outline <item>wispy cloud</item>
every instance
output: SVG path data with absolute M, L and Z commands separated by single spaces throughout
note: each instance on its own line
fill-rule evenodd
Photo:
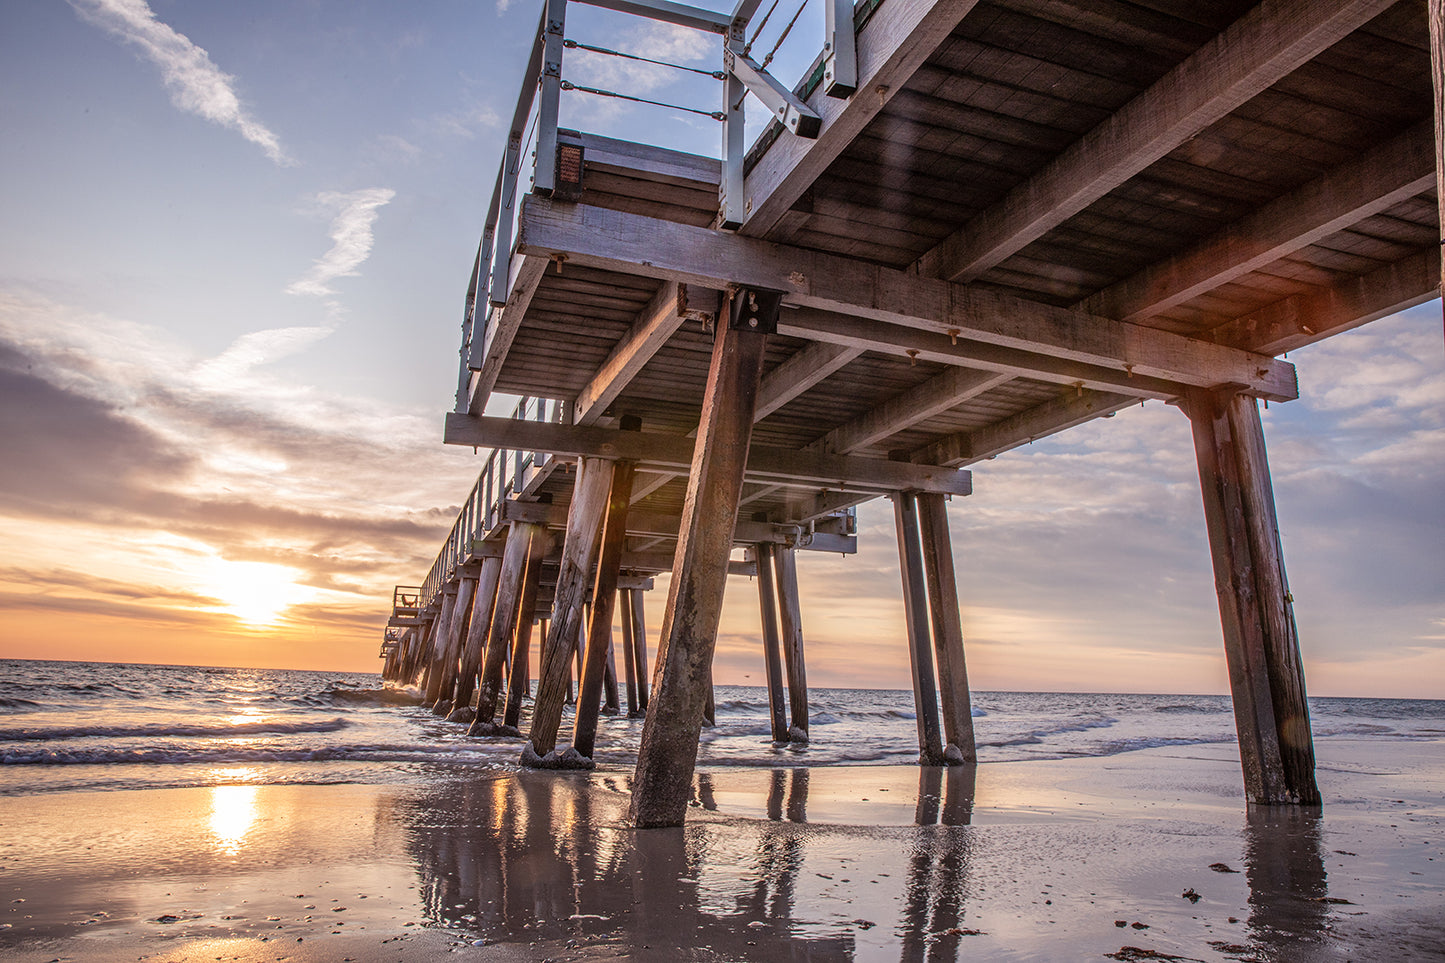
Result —
M 273 162 L 284 166 L 294 163 L 283 149 L 277 136 L 244 108 L 235 88 L 235 78 L 219 69 L 206 51 L 159 19 L 144 0 L 68 0 L 82 18 L 131 44 L 161 70 L 164 84 L 170 90 L 172 102 L 178 108 L 239 132 L 243 137 L 259 146 Z
M 373 227 L 380 209 L 395 197 L 395 191 L 388 188 L 373 188 L 348 192 L 324 192 L 316 196 L 317 203 L 325 210 L 335 212 L 329 233 L 334 245 L 322 257 L 318 258 L 309 271 L 286 288 L 287 293 L 324 297 L 336 294 L 330 283 L 340 277 L 357 275 L 357 269 L 370 255 L 374 242 Z

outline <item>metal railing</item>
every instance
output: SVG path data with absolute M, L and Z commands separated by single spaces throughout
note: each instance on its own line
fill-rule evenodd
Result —
M 568 0 L 545 0 L 497 175 L 464 304 L 456 411 L 469 410 L 471 373 L 480 370 L 486 357 L 492 315 L 506 304 L 511 288 L 514 231 L 522 197 L 530 190 L 521 177 L 528 146 L 535 140 L 530 191 L 548 197 L 559 189 L 559 172 L 561 150 L 558 121 L 562 90 L 581 90 L 646 103 L 657 102 L 568 83 L 562 76 L 564 50 L 581 45 L 564 37 Z M 807 139 L 819 136 L 822 118 L 797 94 L 768 73 L 767 66 L 798 17 L 796 13 L 761 63 L 752 58 L 752 49 L 774 9 L 768 9 L 749 38 L 749 25 L 764 0 L 739 0 L 731 13 L 721 13 L 666 0 L 570 0 L 713 34 L 720 38 L 718 70 L 707 72 L 723 81 L 722 110 L 710 113 L 723 124 L 718 227 L 734 231 L 746 222 L 749 212 L 744 200 L 745 144 L 745 101 L 750 93 L 767 107 L 782 130 Z M 825 6 L 824 49 L 813 69 L 827 96 L 847 99 L 857 87 L 855 0 L 821 0 Z
M 398 587 L 394 596 L 394 609 L 398 593 L 414 590 L 417 600 L 414 604 L 423 611 L 430 606 L 444 587 L 455 575 L 458 567 L 471 559 L 475 541 L 484 537 L 502 522 L 501 502 L 524 492 L 529 484 L 553 460 L 551 455 L 517 450 L 493 449 L 471 490 L 461 506 L 444 543 L 421 586 L 415 590 Z M 523 397 L 509 416 L 514 419 L 558 423 L 565 419 L 567 404 L 550 399 Z

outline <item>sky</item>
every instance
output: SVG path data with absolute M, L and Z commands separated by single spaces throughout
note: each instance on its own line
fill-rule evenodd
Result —
M 532 2 L 195 2 L 191 0 L 6 0 L 0 13 L 0 657 L 373 671 L 393 585 L 419 583 L 483 461 L 440 442 L 443 413 L 453 405 L 463 295 L 539 9 Z M 1187 419 L 1174 408 L 1152 402 L 978 465 L 972 494 L 950 508 L 971 683 L 975 689 L 1227 692 L 1213 581 Z M 1311 693 L 1445 698 L 1445 347 L 1438 301 L 1295 353 L 1303 397 L 1264 412 L 1285 554 Z M 863 505 L 857 557 L 804 553 L 799 561 L 810 684 L 907 687 L 909 669 L 890 505 Z M 563 125 L 716 156 L 720 128 L 711 118 L 571 92 L 563 97 Z M 717 50 L 706 36 L 571 6 L 568 37 L 712 69 Z M 570 50 L 564 75 L 578 83 L 715 110 L 705 77 L 677 83 L 666 69 Z M 733 579 L 718 643 L 718 682 L 763 681 L 755 583 Z M 790 82 L 816 51 L 821 33 L 810 4 L 775 67 Z M 646 600 L 653 645 L 665 601 L 665 577 Z

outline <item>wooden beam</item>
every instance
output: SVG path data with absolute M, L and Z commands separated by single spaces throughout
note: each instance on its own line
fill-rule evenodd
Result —
M 480 674 L 480 669 L 493 616 L 501 568 L 501 557 L 487 557 L 482 560 L 476 589 L 474 593 L 473 608 L 460 664 L 458 678 L 453 697 L 454 708 L 464 708 L 470 706 Z
M 468 735 L 491 735 L 504 668 L 518 624 L 524 577 L 535 539 L 547 538 L 546 533 L 540 526 L 525 522 L 511 522 L 499 573 L 496 598 L 478 686 L 477 710 Z
M 1024 183 L 917 260 L 915 267 L 923 276 L 956 279 L 974 279 L 1080 211 L 1349 34 L 1392 5 L 1396 0 L 1265 0 L 1080 139 Z
M 1445 243 L 1445 0 L 1428 0 L 1427 13 L 1431 59 L 1431 69 L 1433 96 L 1434 147 L 1436 170 L 1437 211 L 1442 235 L 1442 243 Z M 1436 273 L 1440 275 L 1437 291 L 1445 292 L 1445 265 Z
M 1431 188 L 1436 183 L 1432 123 L 1427 120 L 1346 164 L 1336 167 L 1296 190 L 1259 208 L 1183 253 L 1167 258 L 1075 305 L 1078 309 L 1127 321 L 1140 321 L 1187 301 L 1233 279 L 1259 268 Z
M 1210 331 L 1211 336 L 1218 341 L 1266 354 L 1276 354 L 1294 350 L 1441 296 L 1441 253 L 1435 246 L 1363 276 L 1347 279 L 1312 293 L 1289 297 Z
M 632 786 L 630 821 L 638 828 L 682 825 L 691 793 L 701 727 L 711 692 L 711 671 L 732 543 L 732 527 L 744 478 L 767 334 L 718 322 L 675 563 L 657 656 L 657 678 L 645 721 Z
M 795 550 L 784 546 L 776 546 L 772 552 L 775 571 L 782 645 L 789 692 L 790 722 L 789 739 L 795 742 L 807 742 L 810 726 L 806 673 Z M 761 558 L 758 563 L 761 570 Z
M 1320 795 L 1315 782 L 1313 748 L 1297 634 L 1286 580 L 1257 404 L 1254 399 L 1203 391 L 1190 394 L 1184 405 L 1192 426 L 1224 638 L 1246 794 L 1251 803 L 1319 806 Z
M 504 361 L 549 263 L 548 259 L 521 255 L 514 265 L 508 300 L 505 305 L 492 311 L 485 335 L 484 353 L 479 366 L 470 376 L 468 411 L 479 414 L 483 411 L 500 374 Z M 505 252 L 498 252 L 497 257 L 506 257 Z
M 609 462 L 600 458 L 589 457 L 581 460 L 568 514 L 567 527 L 548 635 L 544 644 L 530 730 L 522 758 L 523 765 L 537 765 L 554 749 L 566 697 L 570 694 L 569 670 L 583 624 L 583 609 L 597 552 L 612 474 Z
M 856 38 L 858 93 L 845 100 L 828 97 L 821 86 L 806 102 L 821 118 L 821 131 L 814 141 L 785 135 L 776 139 L 744 179 L 744 196 L 749 213 L 741 231 L 752 236 L 766 236 L 801 196 L 858 135 L 970 11 L 978 0 L 889 0 L 875 11 Z
M 686 320 L 684 302 L 679 296 L 679 285 L 674 281 L 664 281 L 655 295 L 639 314 L 633 325 L 577 396 L 572 405 L 573 423 L 579 425 L 595 424 L 606 409 Z
M 765 242 L 709 229 L 577 204 L 557 204 L 529 195 L 521 211 L 521 249 L 533 254 L 565 253 L 577 264 L 679 281 L 716 289 L 734 283 L 783 292 L 786 304 L 876 321 L 1026 353 L 1015 358 L 1022 365 L 1032 354 L 1111 370 L 1136 379 L 1153 378 L 1196 387 L 1236 386 L 1270 400 L 1288 400 L 1298 395 L 1294 372 L 1288 363 L 1163 331 L 1016 298 L 832 254 Z M 797 325 L 800 311 L 783 311 L 779 333 Z M 1045 372 L 1046 381 L 1059 377 Z
M 643 465 L 686 471 L 693 457 L 694 441 L 676 436 L 451 413 L 446 417 L 446 443 L 566 455 L 628 459 Z M 880 492 L 905 488 L 967 495 L 971 489 L 970 478 L 953 471 L 883 460 L 833 455 L 780 448 L 757 447 L 747 455 L 747 476 L 750 481 L 782 480 L 836 488 L 861 488 Z
M 715 191 L 719 182 L 722 163 L 717 159 L 583 132 L 578 135 L 584 150 L 585 169 L 680 187 Z
M 611 631 L 631 488 L 635 469 L 633 463 L 622 461 L 610 465 L 610 486 L 602 528 L 590 611 L 588 621 L 582 671 L 580 676 L 572 746 L 582 756 L 590 760 L 594 753 L 599 713 L 599 700 L 604 686 L 606 665 L 611 656 Z
M 1041 438 L 1138 403 L 1135 397 L 1081 389 L 1068 392 L 1025 411 L 978 430 L 950 435 L 912 452 L 910 458 L 924 464 L 957 465 L 972 464 Z
M 846 365 L 864 352 L 856 346 L 814 342 L 807 345 L 780 364 L 765 376 L 759 390 L 759 397 L 756 418 L 762 420 Z
M 784 689 L 780 638 L 772 560 L 775 546 L 763 542 L 754 547 L 761 618 L 761 636 L 768 693 L 772 739 L 774 743 L 789 742 L 787 701 Z
M 922 421 L 958 406 L 968 400 L 1012 379 L 1012 375 L 955 366 L 928 381 L 889 399 L 855 420 L 839 426 L 809 447 L 822 451 L 843 454 L 869 447 Z
M 938 667 L 939 686 L 946 746 L 943 757 L 950 763 L 976 763 L 977 757 L 954 563 L 944 495 L 918 494 L 916 500 L 933 638 Z
M 509 669 L 507 677 L 507 694 L 501 727 L 497 733 L 517 737 L 523 698 L 529 694 L 529 674 L 530 648 L 533 625 L 538 608 L 543 561 L 550 544 L 550 537 L 543 533 L 529 546 L 527 562 L 523 579 L 515 632 L 512 639 Z M 545 638 L 546 629 L 544 620 L 542 632 Z
M 945 762 L 941 736 L 933 660 L 930 650 L 930 620 L 923 562 L 919 540 L 917 508 L 913 493 L 899 492 L 891 496 L 894 503 L 896 532 L 899 550 L 908 645 L 915 703 L 917 731 L 920 749 L 919 764 L 927 766 L 941 765 Z

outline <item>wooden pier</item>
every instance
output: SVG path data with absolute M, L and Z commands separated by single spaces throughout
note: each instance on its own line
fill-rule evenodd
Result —
M 721 14 L 664 0 L 588 0 L 595 5 L 714 34 L 723 89 L 720 160 L 558 128 L 566 75 L 567 0 L 546 0 L 466 297 L 456 410 L 446 418 L 445 441 L 492 451 L 423 585 L 397 589 L 383 652 L 387 679 L 422 683 L 428 700 L 479 735 L 517 734 L 522 691 L 539 680 L 522 761 L 540 767 L 590 767 L 602 696 L 620 710 L 613 647 L 622 647 L 628 712 L 646 713 L 631 810 L 638 827 L 681 824 L 690 794 L 700 729 L 711 710 L 711 665 L 724 587 L 730 573 L 757 576 L 774 738 L 808 739 L 806 669 L 796 574 L 799 552 L 856 550 L 855 505 L 883 496 L 894 503 L 922 764 L 970 763 L 976 758 L 946 504 L 972 489 L 966 466 L 1151 398 L 1177 405 L 1192 423 L 1248 798 L 1255 804 L 1319 804 L 1299 644 L 1283 565 L 1258 403 L 1296 398 L 1295 368 L 1280 355 L 1440 295 L 1440 0 L 994 0 L 828 0 L 823 53 L 796 89 L 779 84 L 747 49 L 758 0 Z M 658 572 L 672 573 L 654 656 L 649 656 L 643 595 Z M 742 141 L 746 93 L 773 112 L 772 127 L 751 147 Z M 559 732 L 574 673 L 581 681 L 574 733 Z M 484 413 L 497 395 L 522 396 L 510 418 Z M 534 624 L 540 636 L 540 665 L 528 665 Z M 613 646 L 614 605 L 626 630 Z

